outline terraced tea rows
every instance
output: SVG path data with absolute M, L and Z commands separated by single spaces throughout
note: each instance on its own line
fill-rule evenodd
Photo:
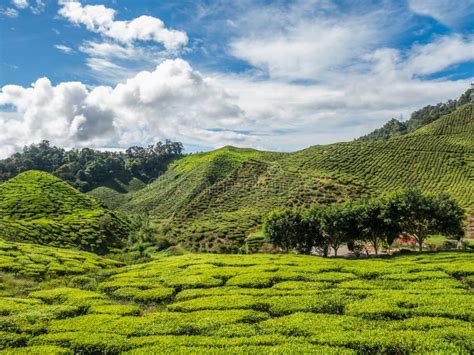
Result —
M 365 183 L 374 192 L 378 193 L 402 188 L 415 187 L 432 192 L 449 192 L 465 207 L 474 208 L 474 182 L 473 178 L 474 168 L 472 164 L 474 160 L 474 105 L 466 105 L 453 113 L 419 130 L 405 136 L 393 138 L 387 141 L 342 143 L 323 147 L 314 147 L 297 153 L 291 158 L 292 164 L 301 170 L 331 172 L 335 178 L 339 175 L 345 176 L 349 179 Z
M 474 298 L 472 287 L 474 283 L 474 254 L 466 252 L 451 252 L 366 260 L 325 259 L 317 257 L 290 255 L 187 255 L 172 257 L 158 256 L 151 262 L 128 267 L 105 269 L 90 275 L 72 276 L 32 285 L 18 296 L 12 282 L 2 281 L 0 315 L 0 347 L 8 349 L 2 353 L 14 353 L 21 350 L 102 353 L 255 353 L 319 352 L 324 353 L 397 353 L 418 352 L 473 353 Z
M 57 246 L 70 246 L 97 252 L 106 252 L 110 248 L 119 247 L 128 234 L 128 224 L 114 213 L 106 210 L 98 200 L 75 189 L 61 180 L 48 173 L 36 171 L 27 171 L 0 185 L 0 237 L 12 241 L 28 241 L 41 244 Z

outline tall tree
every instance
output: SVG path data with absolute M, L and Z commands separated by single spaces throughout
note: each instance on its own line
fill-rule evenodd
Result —
M 441 234 L 459 239 L 462 237 L 463 233 L 464 210 L 451 197 L 446 194 L 435 195 L 422 193 L 420 190 L 405 190 L 407 191 L 397 192 L 389 196 L 385 205 L 386 211 L 386 215 L 397 216 L 398 222 L 401 229 L 412 236 L 417 242 L 420 252 L 423 248 L 423 243 L 429 235 L 437 234 Z

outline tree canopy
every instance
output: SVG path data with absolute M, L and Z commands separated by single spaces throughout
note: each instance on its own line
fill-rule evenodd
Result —
M 36 144 L 25 146 L 22 152 L 15 153 L 10 157 L 0 161 L 0 182 L 5 181 L 27 170 L 39 170 L 51 173 L 74 186 L 82 191 L 88 191 L 115 178 L 124 181 L 128 181 L 133 178 L 137 178 L 146 183 L 162 174 L 170 162 L 183 154 L 183 145 L 179 142 L 172 142 L 167 140 L 147 147 L 140 147 L 136 146 L 128 148 L 125 152 L 115 152 L 94 150 L 89 148 L 67 150 L 53 146 L 47 141 Z
M 347 244 L 353 248 L 356 244 L 369 243 L 377 255 L 381 245 L 391 245 L 396 238 L 403 234 L 408 234 L 416 240 L 421 251 L 424 242 L 429 235 L 440 234 L 454 238 L 459 240 L 463 235 L 463 222 L 465 215 L 464 210 L 448 194 L 427 194 L 417 190 L 405 190 L 396 192 L 380 198 L 335 204 L 324 206 L 319 205 L 307 210 L 289 209 L 278 210 L 270 213 L 264 221 L 264 234 L 269 241 L 276 246 L 288 250 L 295 248 L 308 252 L 313 248 L 319 249 L 323 255 L 327 256 L 329 246 L 333 249 L 336 256 L 339 248 L 342 244 Z

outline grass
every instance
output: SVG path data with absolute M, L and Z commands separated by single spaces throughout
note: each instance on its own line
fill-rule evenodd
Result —
M 305 207 L 318 203 L 326 204 L 332 202 L 368 196 L 376 196 L 401 188 L 415 187 L 430 192 L 448 192 L 465 208 L 474 212 L 474 105 L 468 104 L 422 128 L 409 134 L 381 141 L 357 141 L 312 147 L 295 153 L 276 153 L 226 147 L 211 152 L 189 155 L 174 162 L 159 179 L 140 190 L 126 194 L 108 193 L 96 191 L 96 195 L 123 211 L 148 211 L 155 221 L 161 225 L 160 232 L 190 250 L 204 252 L 232 252 L 258 250 L 265 241 L 259 233 L 263 215 L 278 207 Z
M 11 266 L 3 271 L 0 284 L 0 354 L 25 353 L 197 353 L 344 353 L 451 353 L 470 354 L 473 350 L 474 295 L 472 291 L 474 272 L 474 254 L 470 252 L 427 253 L 375 259 L 354 260 L 293 255 L 274 255 L 266 254 L 244 255 L 189 254 L 178 256 L 155 255 L 151 262 L 123 267 L 115 262 L 86 252 L 3 241 L 0 261 Z M 43 264 L 77 262 L 74 273 L 58 274 L 54 271 L 30 274 L 26 260 L 34 257 Z
M 27 171 L 0 185 L 0 236 L 4 239 L 19 242 L 28 242 L 56 246 L 68 246 L 100 253 L 104 253 L 113 248 L 120 247 L 127 236 L 129 227 L 126 221 L 115 213 L 109 211 L 96 199 L 80 192 L 61 180 L 48 173 L 36 171 Z

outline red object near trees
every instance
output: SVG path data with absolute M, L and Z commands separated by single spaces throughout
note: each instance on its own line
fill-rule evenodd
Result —
M 406 234 L 402 236 L 394 241 L 398 244 L 402 244 L 407 243 L 412 244 L 416 244 L 416 240 L 411 236 L 408 234 Z

